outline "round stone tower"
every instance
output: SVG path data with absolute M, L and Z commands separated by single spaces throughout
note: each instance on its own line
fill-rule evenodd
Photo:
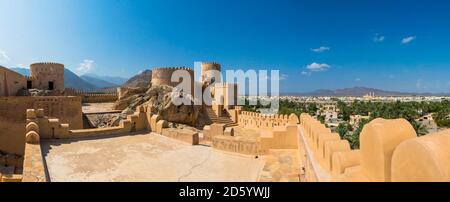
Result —
M 208 85 L 214 82 L 219 83 L 221 82 L 221 66 L 219 63 L 213 62 L 203 62 L 201 66 L 201 70 L 200 81 L 201 81 L 203 85 Z
M 152 73 L 152 78 L 151 80 L 152 86 L 159 85 L 165 85 L 173 87 L 177 87 L 180 83 L 184 83 L 190 86 L 183 86 L 184 88 L 189 90 L 184 92 L 186 93 L 193 94 L 194 88 L 194 73 L 193 69 L 184 67 L 165 67 L 161 68 L 153 68 Z M 185 82 L 181 79 L 177 78 L 176 79 L 180 81 L 172 82 L 171 80 L 172 76 L 175 72 L 179 72 L 180 76 L 189 75 L 191 79 L 187 82 Z
M 30 65 L 30 78 L 27 84 L 28 88 L 32 88 L 44 90 L 64 90 L 64 65 L 57 63 L 45 62 L 43 63 L 35 63 Z

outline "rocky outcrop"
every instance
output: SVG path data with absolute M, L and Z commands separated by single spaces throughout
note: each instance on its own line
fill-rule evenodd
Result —
M 133 88 L 136 87 L 145 87 L 149 86 L 150 82 L 151 82 L 152 72 L 151 70 L 145 70 L 143 71 L 137 75 L 129 79 L 126 83 L 121 86 L 125 87 L 129 87 Z
M 61 96 L 63 93 L 61 91 L 55 90 L 48 90 L 30 89 L 22 89 L 17 92 L 17 96 Z
M 123 110 L 121 118 L 126 116 L 126 115 L 134 113 L 137 107 L 142 105 L 148 108 L 152 114 L 156 114 L 161 116 L 161 118 L 169 122 L 184 124 L 195 126 L 199 125 L 198 117 L 202 107 L 191 104 L 187 105 L 182 104 L 180 105 L 175 105 L 172 99 L 175 98 L 191 103 L 195 100 L 191 96 L 181 92 L 174 92 L 172 87 L 164 85 L 159 85 L 148 88 L 132 88 L 126 91 L 121 99 L 116 102 L 114 107 L 118 110 Z

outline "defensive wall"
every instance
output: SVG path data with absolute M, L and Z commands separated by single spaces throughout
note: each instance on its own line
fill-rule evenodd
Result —
M 342 138 L 308 114 L 302 114 L 299 118 L 294 114 L 287 116 L 272 115 L 268 116 L 253 112 L 239 111 L 241 107 L 237 107 L 237 118 L 239 126 L 260 131 L 260 138 L 256 140 L 250 140 L 230 134 L 230 129 L 221 124 L 213 124 L 205 127 L 203 132 L 204 138 L 212 140 L 212 144 L 214 148 L 226 151 L 255 155 L 263 155 L 273 149 L 298 149 L 301 164 L 299 166 L 301 181 L 308 182 L 394 182 L 417 181 L 450 181 L 450 129 L 440 132 L 419 137 L 409 122 L 403 119 L 388 120 L 379 118 L 372 121 L 363 128 L 359 139 L 360 149 L 352 150 L 348 141 Z
M 272 149 L 298 149 L 298 142 L 297 125 L 299 121 L 298 117 L 294 114 L 289 115 L 266 115 L 254 112 L 242 111 L 242 107 L 236 106 L 235 108 L 226 110 L 233 121 L 243 128 L 259 131 L 261 134 L 259 138 L 250 138 L 243 136 L 235 136 L 232 127 L 227 127 L 223 124 L 215 123 L 204 127 L 203 132 L 203 140 L 212 142 L 212 146 L 217 149 L 232 152 L 250 155 L 263 155 L 268 153 Z
M 188 89 L 190 89 L 190 92 L 184 92 L 189 94 L 193 94 L 193 91 L 195 83 L 194 80 L 195 80 L 194 73 L 193 69 L 185 67 L 165 67 L 163 68 L 153 68 L 152 73 L 152 77 L 151 82 L 152 86 L 157 85 L 167 85 L 172 87 L 176 87 L 180 84 L 182 83 L 183 84 L 183 88 Z M 180 78 L 174 78 L 178 80 L 174 82 L 172 82 L 172 77 L 173 73 L 177 72 L 177 71 L 181 73 L 180 76 L 185 76 L 189 75 L 191 80 L 189 81 L 184 81 Z
M 341 140 L 338 134 L 334 134 L 322 124 L 307 114 L 303 114 L 299 117 L 301 122 L 300 133 L 300 151 L 303 155 L 302 163 L 305 181 L 315 181 L 374 182 L 437 181 L 450 181 L 450 130 L 418 137 L 413 127 L 404 119 L 389 120 L 383 119 L 376 119 L 367 124 L 363 129 L 360 136 L 360 150 L 351 150 L 347 140 Z
M 450 181 L 450 130 L 418 137 L 412 126 L 405 119 L 388 120 L 379 118 L 372 121 L 363 128 L 360 137 L 360 150 L 351 150 L 347 140 L 341 140 L 338 134 L 333 133 L 321 123 L 307 114 L 300 115 L 299 140 L 299 151 L 302 157 L 303 181 L 333 181 L 356 182 L 388 182 L 421 181 Z
M 208 85 L 212 83 L 213 81 L 217 83 L 220 83 L 221 81 L 221 74 L 220 76 L 221 70 L 221 66 L 219 63 L 213 62 L 202 62 L 201 67 L 200 82 L 204 85 Z
M 30 65 L 30 76 L 31 88 L 38 89 L 52 90 L 56 90 L 63 91 L 64 89 L 64 66 L 63 64 L 48 62 L 44 62 L 42 63 L 35 63 Z
M 87 92 L 70 88 L 66 88 L 64 92 L 66 96 L 78 96 L 82 98 L 82 102 L 85 103 L 99 103 L 114 102 L 118 100 L 118 94 L 115 92 L 96 93 L 94 92 Z
M 24 155 L 25 137 L 21 134 L 25 134 L 26 116 L 26 109 L 45 109 L 45 115 L 51 117 L 57 117 L 62 121 L 71 123 L 71 129 L 78 129 L 82 128 L 81 98 L 68 96 L 56 96 L 34 97 L 28 96 L 18 97 L 0 97 L 0 148 L 6 152 L 13 154 Z
M 289 121 L 289 116 L 287 115 L 277 115 L 279 114 L 271 115 L 266 115 L 259 113 L 255 112 L 251 112 L 243 111 L 242 112 L 238 114 L 238 124 L 241 126 L 245 126 L 246 128 L 255 129 L 271 129 L 275 127 L 276 126 L 282 126 L 286 125 Z

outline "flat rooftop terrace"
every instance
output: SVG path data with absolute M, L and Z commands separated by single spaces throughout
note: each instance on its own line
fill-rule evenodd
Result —
M 88 181 L 93 182 L 120 182 L 124 181 L 171 182 L 183 181 L 200 182 L 213 181 L 217 182 L 238 181 L 248 182 L 257 181 L 264 167 L 265 161 L 263 157 L 257 159 L 253 156 L 247 156 L 219 151 L 206 146 L 193 146 L 152 133 L 141 134 L 103 138 L 68 140 L 56 140 L 42 141 L 41 145 L 45 159 L 50 181 L 57 182 L 73 181 L 78 182 Z

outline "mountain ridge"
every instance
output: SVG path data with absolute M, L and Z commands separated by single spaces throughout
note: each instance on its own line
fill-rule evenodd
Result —
M 422 93 L 408 92 L 390 91 L 372 88 L 357 86 L 356 87 L 336 89 L 335 90 L 327 89 L 319 89 L 314 91 L 303 93 L 282 93 L 283 95 L 300 96 L 326 96 L 337 97 L 350 96 L 361 97 L 370 93 L 374 93 L 376 97 L 377 96 L 450 96 L 450 93 Z

